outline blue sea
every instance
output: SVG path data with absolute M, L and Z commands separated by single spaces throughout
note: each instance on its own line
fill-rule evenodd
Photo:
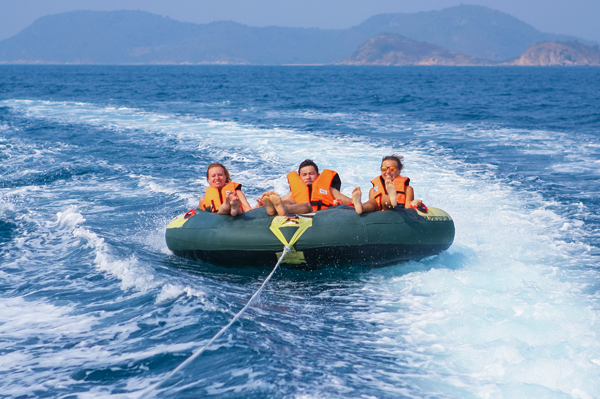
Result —
M 588 399 L 600 397 L 600 68 L 414 67 L 92 66 L 0 66 L 0 398 L 134 398 L 162 379 L 227 324 L 257 290 L 277 261 L 257 269 L 221 268 L 175 256 L 166 246 L 164 235 L 168 221 L 196 206 L 206 187 L 206 167 L 214 161 L 225 164 L 253 204 L 263 191 L 288 192 L 285 175 L 306 158 L 340 173 L 346 195 L 359 184 L 366 193 L 384 155 L 402 153 L 417 198 L 452 215 L 456 228 L 455 244 L 438 256 L 381 268 L 352 267 L 315 270 L 279 269 L 249 310 L 205 352 L 152 393 L 160 398 L 565 398 Z

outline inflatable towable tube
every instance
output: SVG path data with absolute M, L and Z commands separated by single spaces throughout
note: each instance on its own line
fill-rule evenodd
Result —
M 193 210 L 174 219 L 168 226 L 166 232 L 167 247 L 176 255 L 195 259 L 216 265 L 231 266 L 255 266 L 272 267 L 281 255 L 284 245 L 290 245 L 292 249 L 281 262 L 307 268 L 360 264 L 379 266 L 411 260 L 416 260 L 442 252 L 451 246 L 455 233 L 453 220 L 448 214 L 438 208 L 429 208 L 426 213 L 413 209 L 400 208 L 383 212 L 375 212 L 358 215 L 353 207 L 339 206 L 309 214 L 281 216 L 268 216 L 264 207 L 255 209 L 235 217 Z

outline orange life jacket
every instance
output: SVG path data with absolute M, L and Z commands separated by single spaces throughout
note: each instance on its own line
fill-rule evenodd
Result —
M 406 201 L 406 188 L 409 184 L 410 180 L 408 177 L 398 176 L 393 181 L 397 192 L 396 196 L 398 205 L 404 205 Z M 371 180 L 375 194 L 375 199 L 381 210 L 382 210 L 382 198 L 384 194 L 387 195 L 387 191 L 385 187 L 385 183 L 381 175 Z
M 223 203 L 228 193 L 240 190 L 242 185 L 234 182 L 228 182 L 224 187 L 219 190 L 211 186 L 207 187 L 203 200 L 200 207 L 204 212 L 208 207 L 210 212 L 217 212 L 220 207 Z
M 334 205 L 334 198 L 331 192 L 331 186 L 333 179 L 338 175 L 335 171 L 324 169 L 312 185 L 312 190 L 303 182 L 299 174 L 295 170 L 287 175 L 288 180 L 293 199 L 298 203 L 310 202 L 311 205 L 315 211 L 328 208 Z

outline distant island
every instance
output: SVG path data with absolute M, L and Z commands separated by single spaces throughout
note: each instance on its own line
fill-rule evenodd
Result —
M 506 65 L 527 66 L 600 66 L 600 50 L 597 45 L 592 47 L 584 45 L 578 42 L 544 42 L 534 44 L 527 49 L 518 59 L 511 62 L 507 62 Z
M 469 66 L 490 66 L 494 65 L 503 66 L 600 66 L 600 50 L 598 46 L 590 47 L 577 42 L 552 42 L 534 43 L 517 59 L 505 62 L 497 62 L 474 58 L 460 52 L 451 51 L 440 46 L 428 43 L 415 41 L 399 35 L 391 34 L 381 34 L 368 40 L 346 59 L 335 64 L 342 65 L 376 65 L 395 66 L 418 65 Z
M 476 59 L 460 52 L 451 51 L 443 47 L 433 44 L 415 41 L 399 35 L 391 34 L 381 34 L 370 39 L 361 46 L 354 53 L 344 60 L 335 64 L 341 65 L 377 65 L 392 66 L 425 65 L 466 66 L 483 65 L 492 65 L 493 63 L 489 61 Z
M 381 14 L 369 18 L 359 25 L 346 29 L 314 29 L 275 27 L 252 27 L 228 21 L 205 24 L 185 23 L 142 11 L 76 11 L 42 17 L 13 37 L 0 41 L 0 64 L 91 64 L 114 65 L 184 64 L 311 65 L 336 64 L 359 65 L 503 65 L 594 65 L 593 46 L 598 44 L 569 36 L 544 33 L 509 15 L 486 7 L 463 5 L 436 11 L 414 13 Z M 531 45 L 545 42 L 560 42 L 553 47 L 545 45 L 531 51 Z M 569 57 L 580 61 L 569 62 Z M 385 51 L 388 47 L 396 50 Z

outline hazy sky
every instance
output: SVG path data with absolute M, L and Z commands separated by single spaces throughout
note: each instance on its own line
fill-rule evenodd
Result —
M 105 10 L 138 9 L 169 17 L 175 20 L 198 23 L 205 23 L 222 20 L 229 20 L 253 26 L 263 26 L 272 25 L 294 27 L 347 28 L 357 24 L 374 14 L 403 12 L 408 13 L 440 9 L 461 4 L 483 5 L 512 15 L 532 25 L 543 32 L 567 34 L 600 42 L 600 0 L 400 0 L 0 0 L 0 40 L 13 36 L 42 16 L 76 10 Z

